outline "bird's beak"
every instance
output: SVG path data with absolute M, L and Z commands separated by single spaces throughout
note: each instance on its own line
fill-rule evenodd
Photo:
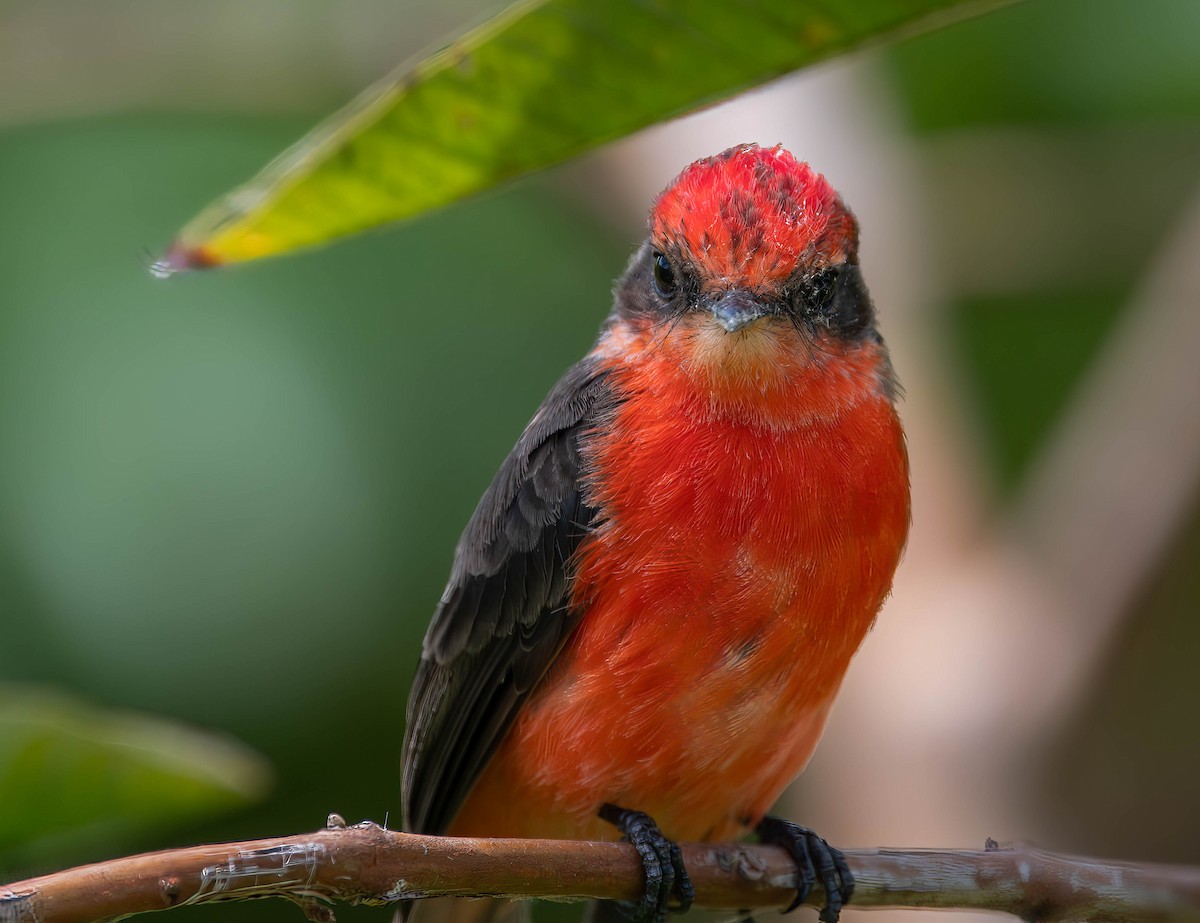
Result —
M 714 316 L 728 333 L 732 333 L 737 331 L 770 312 L 768 307 L 748 292 L 739 290 L 727 293 L 711 305 L 711 309 Z

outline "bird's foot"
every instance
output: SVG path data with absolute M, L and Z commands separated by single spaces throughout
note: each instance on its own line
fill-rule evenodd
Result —
M 822 923 L 837 923 L 842 908 L 852 897 L 854 886 L 854 880 L 843 854 L 810 829 L 780 818 L 767 816 L 754 828 L 762 843 L 782 846 L 791 854 L 797 866 L 799 881 L 797 897 L 784 913 L 792 911 L 806 900 L 818 878 L 825 891 L 826 903 L 818 915 Z
M 623 809 L 607 802 L 600 808 L 599 817 L 617 827 L 628 841 L 636 848 L 642 860 L 646 877 L 646 889 L 640 904 L 622 905 L 636 923 L 665 923 L 671 891 L 677 889 L 680 902 L 677 912 L 682 913 L 689 909 L 694 899 L 694 889 L 682 859 L 681 852 L 677 844 L 667 839 L 650 816 L 642 812 Z

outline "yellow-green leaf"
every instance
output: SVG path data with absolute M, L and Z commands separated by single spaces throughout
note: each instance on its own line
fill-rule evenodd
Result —
M 1009 0 L 531 0 L 517 4 L 416 67 L 397 72 L 320 125 L 247 184 L 212 205 L 184 228 L 158 271 L 216 265 L 278 254 L 416 215 L 486 189 L 502 181 L 566 159 L 579 152 L 870 41 L 990 9 Z
M 0 861 L 1 865 L 45 862 L 101 845 L 113 850 L 114 842 L 170 825 L 195 820 L 242 805 L 263 795 L 270 777 L 264 759 L 230 739 L 141 714 L 105 710 L 66 695 L 39 688 L 0 684 Z

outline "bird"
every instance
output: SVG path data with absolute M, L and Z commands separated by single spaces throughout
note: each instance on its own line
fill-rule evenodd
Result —
M 642 901 L 598 916 L 660 922 L 690 906 L 694 893 L 677 845 L 681 841 L 721 841 L 752 834 L 790 850 L 798 865 L 797 907 L 819 879 L 826 893 L 821 919 L 834 923 L 854 884 L 843 854 L 809 829 L 767 813 L 813 755 L 847 667 L 890 592 L 911 521 L 907 447 L 896 407 L 900 391 L 860 268 L 858 223 L 828 180 L 783 148 L 744 144 L 687 165 L 652 203 L 645 237 L 615 285 L 613 303 L 592 349 L 553 386 L 486 490 L 458 543 L 447 585 L 429 625 L 408 700 L 402 759 L 403 827 L 409 832 L 466 836 L 630 840 L 641 854 L 647 883 Z

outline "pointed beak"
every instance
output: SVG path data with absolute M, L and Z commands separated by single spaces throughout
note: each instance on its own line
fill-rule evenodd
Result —
M 771 313 L 768 307 L 748 292 L 738 290 L 727 293 L 711 306 L 712 313 L 728 333 L 732 333 L 740 330 L 759 318 Z

